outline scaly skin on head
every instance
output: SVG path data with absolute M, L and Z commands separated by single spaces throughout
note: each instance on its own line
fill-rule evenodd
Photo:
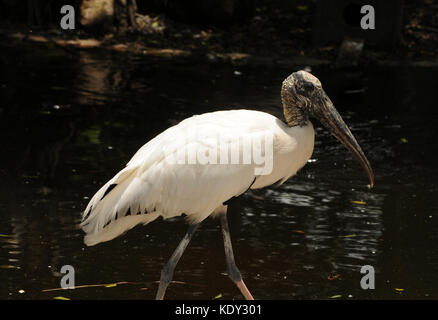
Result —
M 313 107 L 310 98 L 317 89 L 321 89 L 321 83 L 316 77 L 305 71 L 299 71 L 292 74 L 282 82 L 281 96 L 283 105 L 283 110 L 286 122 L 291 127 L 299 125 L 300 126 L 306 125 L 311 107 Z

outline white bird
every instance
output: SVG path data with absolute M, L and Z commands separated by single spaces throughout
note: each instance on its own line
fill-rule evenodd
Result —
M 146 224 L 161 216 L 165 219 L 185 214 L 190 226 L 186 234 L 168 262 L 163 268 L 156 298 L 163 299 L 168 285 L 172 278 L 174 269 L 199 224 L 209 216 L 220 216 L 223 234 L 228 273 L 246 299 L 254 299 L 243 281 L 234 259 L 226 214 L 228 200 L 238 196 L 250 189 L 257 189 L 277 183 L 283 183 L 305 165 L 312 154 L 314 146 L 314 130 L 308 116 L 315 116 L 341 142 L 356 156 L 368 174 L 371 187 L 374 183 L 374 176 L 370 165 L 356 140 L 324 91 L 319 80 L 308 72 L 298 71 L 286 78 L 282 84 L 281 95 L 286 123 L 267 113 L 248 110 L 220 111 L 193 116 L 166 130 L 140 148 L 126 166 L 110 180 L 94 195 L 83 213 L 81 227 L 85 232 L 84 243 L 89 246 L 113 239 L 139 224 Z M 247 160 L 255 155 L 264 156 L 265 172 L 259 162 Z M 250 141 L 250 151 L 244 141 Z M 273 163 L 266 165 L 271 155 Z M 264 141 L 264 148 L 260 147 Z

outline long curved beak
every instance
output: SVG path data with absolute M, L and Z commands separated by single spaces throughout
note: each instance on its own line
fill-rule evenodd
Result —
M 369 162 L 355 138 L 348 127 L 345 123 L 340 115 L 335 108 L 332 102 L 323 89 L 312 98 L 313 102 L 313 114 L 357 159 L 365 170 L 368 176 L 370 183 L 370 188 L 374 187 L 374 176 L 373 171 Z

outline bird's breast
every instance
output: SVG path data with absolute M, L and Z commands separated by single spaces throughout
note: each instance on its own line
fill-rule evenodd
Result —
M 251 188 L 255 189 L 271 185 L 279 181 L 283 182 L 292 176 L 305 165 L 312 155 L 314 147 L 314 138 L 315 134 L 313 126 L 311 122 L 309 120 L 305 126 L 299 126 L 289 127 L 286 125 L 282 126 L 281 124 L 274 130 L 273 151 L 273 165 L 271 174 L 258 176 L 256 181 Z

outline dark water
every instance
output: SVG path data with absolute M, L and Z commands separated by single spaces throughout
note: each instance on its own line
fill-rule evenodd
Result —
M 284 67 L 272 65 L 234 65 L 218 62 L 156 59 L 104 52 L 68 51 L 51 47 L 11 47 L 2 42 L 0 65 L 0 137 L 2 155 L 0 165 L 0 299 L 49 299 L 60 296 L 76 299 L 154 299 L 161 269 L 188 228 L 181 217 L 167 221 L 158 220 L 145 227 L 138 227 L 121 237 L 94 247 L 84 247 L 82 231 L 75 227 L 88 200 L 100 186 L 121 169 L 139 147 L 166 128 L 193 114 L 216 110 L 246 107 L 282 116 L 279 93 L 281 81 L 292 72 L 307 66 Z M 437 69 L 428 67 L 367 67 L 340 70 L 324 67 L 312 68 L 364 149 L 376 173 L 376 187 L 369 192 L 364 171 L 347 151 L 316 123 L 317 135 L 313 160 L 296 176 L 277 189 L 268 188 L 258 193 L 266 197 L 265 202 L 246 195 L 233 202 L 229 210 L 231 230 L 236 259 L 248 287 L 257 299 L 325 299 L 335 296 L 347 299 L 371 299 L 438 298 L 438 206 L 436 125 L 438 117 Z M 224 298 L 242 298 L 226 274 L 221 232 L 217 220 L 207 219 L 202 225 L 179 264 L 167 293 L 169 299 L 210 299 L 219 294 Z M 124 281 L 131 283 L 108 287 L 88 287 L 65 291 L 42 291 L 60 287 L 62 265 L 71 265 L 75 268 L 76 285 L 108 284 Z M 375 290 L 361 290 L 362 265 L 372 265 L 376 272 Z

